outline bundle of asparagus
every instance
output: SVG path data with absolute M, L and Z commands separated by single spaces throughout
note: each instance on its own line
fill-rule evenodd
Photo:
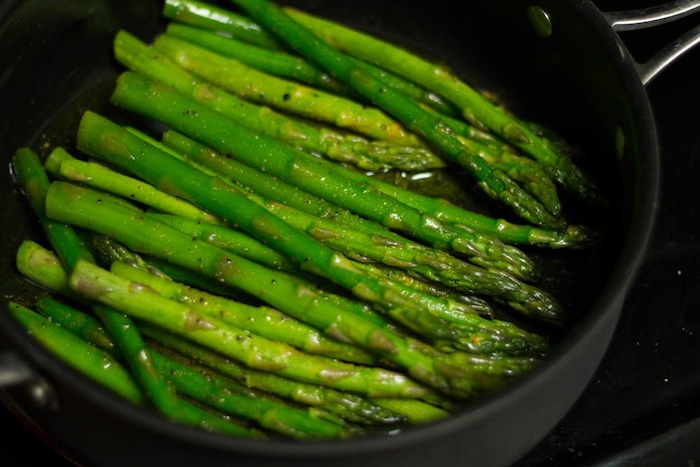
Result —
M 193 0 L 164 0 L 163 16 L 172 22 L 150 45 L 124 30 L 115 35 L 114 56 L 124 68 L 111 95 L 112 104 L 166 127 L 160 135 L 87 110 L 77 130 L 76 156 L 63 147 L 53 148 L 44 161 L 30 148 L 19 148 L 12 163 L 19 182 L 46 234 L 48 248 L 27 239 L 16 253 L 19 271 L 54 296 L 13 303 L 10 311 L 33 335 L 56 354 L 127 400 L 150 407 L 173 420 L 246 437 L 343 438 L 441 419 L 466 403 L 492 393 L 537 366 L 550 350 L 548 339 L 504 317 L 513 316 L 554 327 L 566 325 L 566 311 L 554 296 L 537 286 L 537 265 L 522 248 L 583 248 L 597 239 L 591 229 L 566 223 L 557 191 L 561 186 L 595 202 L 601 197 L 591 181 L 531 125 L 494 106 L 458 78 L 404 50 L 336 24 L 262 0 L 233 0 L 244 14 Z M 519 223 L 491 217 L 381 181 L 372 172 L 390 170 L 421 171 L 461 166 L 492 197 L 521 217 Z

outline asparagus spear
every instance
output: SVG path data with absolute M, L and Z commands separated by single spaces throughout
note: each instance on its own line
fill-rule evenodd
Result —
M 464 209 L 443 199 L 426 196 L 420 194 L 374 178 L 366 180 L 375 188 L 419 210 L 432 213 L 437 218 L 450 225 L 493 236 L 506 243 L 517 245 L 532 245 L 554 249 L 569 248 L 584 248 L 598 241 L 601 237 L 597 232 L 583 225 L 568 225 L 564 230 L 555 230 L 545 229 L 530 225 L 513 223 L 501 218 L 494 218 Z M 346 170 L 339 166 L 338 171 L 349 177 L 358 177 L 354 171 Z
M 187 364 L 172 355 L 166 355 L 159 349 L 151 349 L 155 363 L 163 374 L 167 374 L 169 380 L 173 382 L 179 393 L 227 414 L 255 423 L 273 432 L 297 439 L 340 438 L 349 436 L 355 431 L 339 420 L 329 421 L 311 413 L 247 390 L 228 378 L 188 361 Z M 88 342 L 119 358 L 116 346 L 109 336 L 94 318 L 66 304 L 44 297 L 35 303 L 38 309 L 55 323 Z
M 369 183 L 379 190 L 423 212 L 434 213 L 436 217 L 447 223 L 465 228 L 494 238 L 509 244 L 537 245 L 553 248 L 583 247 L 592 241 L 591 233 L 585 228 L 578 226 L 570 226 L 563 232 L 547 230 L 527 225 L 513 224 L 503 219 L 494 218 L 463 209 L 444 200 L 424 196 L 372 177 L 368 177 L 351 170 L 344 170 L 341 165 L 337 170 L 344 176 Z M 163 142 L 197 163 L 202 164 L 223 175 L 239 181 L 261 195 L 281 201 L 290 206 L 321 217 L 328 218 L 344 223 L 371 234 L 392 235 L 387 230 L 328 203 L 324 200 L 301 191 L 277 178 L 254 170 L 229 158 L 224 158 L 206 146 L 172 130 L 168 130 L 163 135 Z M 401 238 L 391 237 L 398 242 Z
M 269 49 L 285 49 L 284 45 L 268 34 L 257 24 L 246 17 L 207 2 L 187 0 L 164 0 L 162 13 L 164 17 L 183 23 L 227 33 L 233 37 Z
M 376 108 L 364 105 L 352 99 L 345 98 L 258 71 L 238 61 L 224 57 L 170 36 L 161 35 L 153 43 L 153 48 L 193 74 L 223 89 L 247 100 L 267 105 L 300 116 L 338 126 L 374 139 L 390 141 L 399 144 L 418 145 L 420 141 L 400 124 Z
M 428 212 L 447 224 L 457 226 L 495 238 L 509 244 L 523 244 L 543 246 L 551 248 L 582 248 L 598 240 L 599 235 L 585 226 L 569 225 L 563 230 L 556 230 L 544 229 L 529 225 L 511 223 L 503 219 L 495 219 L 460 207 L 441 199 L 423 195 L 376 178 L 370 177 L 337 164 L 329 164 L 321 161 L 324 167 L 350 179 L 368 183 L 378 190 L 422 212 Z M 177 136 L 168 136 L 176 141 Z M 179 143 L 179 147 L 185 147 L 184 143 Z M 201 161 L 207 160 L 202 157 Z
M 166 298 L 187 304 L 200 313 L 213 316 L 265 338 L 285 342 L 304 352 L 317 355 L 323 355 L 354 363 L 365 364 L 377 364 L 376 357 L 353 346 L 333 340 L 323 335 L 315 329 L 296 320 L 272 308 L 261 306 L 255 307 L 218 296 L 169 280 L 130 266 L 120 261 L 114 261 L 110 269 L 114 274 L 150 287 Z
M 219 88 L 199 79 L 179 66 L 126 31 L 119 31 L 115 37 L 114 50 L 116 58 L 126 67 L 152 79 L 174 87 L 184 94 L 232 118 L 245 126 L 311 152 L 322 154 L 333 160 L 350 163 L 367 170 L 385 170 L 393 167 L 409 170 L 444 167 L 443 161 L 423 146 L 398 145 L 383 141 L 370 141 L 355 134 L 344 132 L 328 126 L 314 125 L 240 98 Z
M 352 59 L 334 49 L 292 19 L 273 3 L 265 1 L 249 0 L 234 0 L 235 4 L 241 8 L 255 20 L 281 38 L 301 55 L 325 69 L 369 99 L 374 105 L 392 115 L 405 125 L 407 129 L 424 138 L 447 158 L 454 161 L 469 171 L 478 181 L 479 186 L 490 196 L 504 203 L 520 216 L 528 221 L 544 227 L 561 228 L 565 225 L 564 221 L 548 212 L 544 207 L 509 177 L 499 170 L 495 170 L 481 158 L 468 150 L 454 134 L 453 130 L 439 117 L 422 108 L 399 93 L 385 86 L 381 79 L 361 68 L 355 67 Z
M 47 171 L 58 178 L 84 184 L 88 186 L 106 191 L 149 206 L 160 211 L 178 215 L 193 219 L 216 223 L 220 222 L 219 218 L 201 209 L 182 199 L 159 190 L 141 180 L 117 172 L 103 165 L 93 162 L 86 162 L 75 158 L 63 148 L 58 147 L 51 151 L 47 159 L 45 165 Z
M 580 189 L 588 199 L 600 200 L 600 193 L 587 176 L 574 166 L 566 154 L 560 151 L 556 147 L 536 125 L 520 121 L 500 108 L 492 104 L 445 68 L 435 65 L 401 48 L 330 21 L 287 7 L 284 11 L 335 48 L 367 63 L 372 63 L 405 78 L 415 80 L 441 99 L 450 96 L 446 101 L 459 107 L 466 119 L 474 122 L 474 128 L 465 130 L 465 125 L 463 121 L 447 117 L 440 117 L 456 133 L 487 136 L 483 130 L 491 131 L 511 141 L 514 146 L 522 146 L 538 161 L 548 165 L 548 173 L 555 179 L 558 172 L 571 172 L 560 177 L 568 176 L 572 184 L 581 184 Z M 205 8 L 196 8 L 197 1 L 181 0 L 179 4 L 193 4 L 188 9 L 194 16 L 186 21 L 207 29 L 218 30 L 234 22 L 227 19 L 229 14 L 233 18 L 240 18 L 238 14 L 225 9 L 218 10 L 216 15 L 209 15 Z M 264 40 L 277 39 L 258 23 L 246 17 L 245 26 L 240 25 L 242 30 L 250 31 L 255 29 L 255 35 Z M 490 127 L 480 119 L 482 113 L 494 120 Z M 526 132 L 527 136 L 536 136 L 531 142 L 526 139 L 522 131 Z M 471 111 L 471 99 L 478 111 Z M 552 168 L 550 161 L 561 166 Z
M 544 309 L 550 309 L 553 315 L 561 313 L 559 304 L 548 294 L 527 284 L 520 282 L 511 275 L 500 273 L 501 270 L 519 275 L 519 271 L 513 271 L 509 265 L 488 263 L 477 261 L 472 262 L 483 265 L 483 269 L 448 255 L 436 255 L 433 250 L 416 245 L 406 249 L 406 243 L 401 244 L 385 237 L 368 235 L 362 232 L 320 218 L 314 217 L 276 202 L 261 200 L 250 195 L 250 197 L 286 222 L 306 232 L 313 238 L 350 258 L 357 258 L 361 261 L 369 260 L 404 269 L 421 278 L 436 282 L 462 292 L 489 295 L 507 303 L 527 315 L 536 316 Z M 406 291 L 406 295 L 418 302 L 422 301 L 421 296 Z
M 440 299 L 427 297 L 419 303 L 415 303 L 416 294 L 399 284 L 366 274 L 345 258 L 291 226 L 248 199 L 237 189 L 216 178 L 200 172 L 145 143 L 102 117 L 87 113 L 83 119 L 79 132 L 79 147 L 87 152 L 140 175 L 149 181 L 196 199 L 200 205 L 230 222 L 237 225 L 297 261 L 301 269 L 326 277 L 361 298 L 382 305 L 390 315 L 401 318 L 403 323 L 416 326 L 419 320 L 424 323 L 432 316 L 425 312 L 444 306 Z M 109 143 L 116 136 L 125 143 L 120 149 Z M 137 156 L 135 151 L 138 146 L 141 156 Z M 444 332 L 451 333 L 446 327 Z
M 359 238 L 365 236 L 365 245 L 369 245 L 369 249 L 355 250 L 353 254 L 362 255 L 393 265 L 401 264 L 415 270 L 416 256 L 408 257 L 404 254 L 426 253 L 426 265 L 434 268 L 421 272 L 431 279 L 436 279 L 435 274 L 440 275 L 439 282 L 469 293 L 500 295 L 500 299 L 519 312 L 557 324 L 561 318 L 562 311 L 554 299 L 546 293 L 525 284 L 517 283 L 513 278 L 494 271 L 477 270 L 451 256 L 435 250 L 427 250 L 420 245 L 408 242 L 401 237 L 390 236 L 388 232 L 375 230 L 365 224 L 351 223 L 362 230 L 344 227 L 342 234 L 334 229 L 334 225 L 320 218 L 316 218 L 302 227 L 299 222 L 303 216 L 300 212 L 296 211 L 283 218 L 306 230 L 312 225 L 317 229 L 320 241 L 335 242 L 346 244 L 342 251 L 347 254 L 358 248 Z M 258 178 L 250 175 L 251 169 L 241 165 L 233 165 L 195 142 L 170 133 L 170 137 L 176 140 L 174 145 L 187 151 L 188 155 L 193 155 L 196 161 L 238 180 Z M 286 206 L 268 201 L 263 203 L 277 213 L 284 210 L 291 211 Z M 339 174 L 362 179 L 363 175 L 344 170 Z M 522 277 L 523 269 L 515 271 L 506 265 L 500 267 Z M 307 201 L 294 204 L 305 209 L 311 204 Z M 372 242 L 381 242 L 374 248 L 381 251 L 376 254 L 372 253 Z M 474 219 L 491 220 L 484 216 L 473 215 Z M 494 263 L 487 264 L 478 259 L 473 263 L 490 266 Z M 398 256 L 386 256 L 390 248 Z M 371 233 L 362 232 L 363 227 L 368 227 Z M 285 200 L 295 198 L 293 191 Z M 346 237 L 352 234 L 352 241 L 348 242 Z M 329 170 L 335 170 L 335 166 L 328 166 Z M 278 183 L 275 191 L 281 187 Z M 470 214 L 464 211 L 465 217 Z M 517 251 L 510 251 L 517 255 Z
M 18 270 L 23 276 L 44 289 L 58 293 L 64 296 L 68 297 L 77 302 L 82 302 L 81 297 L 74 293 L 68 286 L 67 274 L 60 260 L 56 255 L 39 244 L 31 240 L 24 240 L 20 245 L 16 253 L 16 266 Z
M 80 261 L 69 277 L 69 284 L 77 291 L 134 317 L 150 322 L 170 331 L 188 336 L 188 338 L 252 367 L 276 372 L 294 379 L 362 394 L 401 397 L 422 397 L 428 395 L 428 391 L 399 373 L 374 367 L 366 367 L 344 363 L 333 359 L 302 353 L 286 344 L 261 338 L 214 317 L 200 314 L 187 305 L 165 298 L 135 282 L 117 276 L 91 263 Z
M 338 420 L 331 422 L 310 413 L 245 389 L 233 381 L 190 361 L 184 362 L 171 354 L 167 355 L 159 349 L 151 349 L 156 366 L 175 386 L 179 393 L 224 412 L 255 423 L 271 431 L 297 439 L 340 438 L 349 436 L 354 431 Z M 45 316 L 64 329 L 119 359 L 116 345 L 95 318 L 75 308 L 51 298 L 43 297 L 36 300 L 36 307 Z
M 280 50 L 258 46 L 244 41 L 209 31 L 200 27 L 189 26 L 180 22 L 174 22 L 167 25 L 166 34 L 199 46 L 223 56 L 235 59 L 252 67 L 275 76 L 296 81 L 333 93 L 342 95 L 350 92 L 347 87 L 333 78 L 327 73 L 311 65 L 299 57 Z
M 529 339 L 522 339 L 521 331 L 511 332 L 504 330 L 496 330 L 497 326 L 490 326 L 482 327 L 472 319 L 464 316 L 464 311 L 457 308 L 441 315 L 446 321 L 457 327 L 465 326 L 469 331 L 460 332 L 458 339 L 466 350 L 473 353 L 517 353 L 533 351 L 538 345 L 533 346 Z M 481 316 L 491 316 L 492 311 L 490 305 L 480 298 L 457 293 L 453 290 L 418 280 L 395 269 L 378 268 L 370 265 L 363 265 L 368 273 L 386 277 L 407 287 L 414 288 L 424 293 L 445 298 L 451 301 L 464 304 Z M 198 234 L 198 228 L 201 224 L 189 222 L 167 216 L 156 215 L 155 218 L 163 221 L 194 237 L 201 238 Z M 207 237 L 206 241 L 243 257 L 248 257 L 247 252 L 234 245 L 221 242 L 210 242 Z M 211 289 L 211 284 L 204 284 L 196 277 L 187 277 L 180 275 L 182 281 L 206 289 Z M 219 232 L 223 233 L 225 229 L 220 226 L 212 225 Z M 276 268 L 276 264 L 262 262 L 266 266 Z M 518 347 L 517 342 L 522 343 L 522 347 Z M 162 269 L 164 265 L 160 264 L 158 268 Z M 386 327 L 387 323 L 378 323 Z M 172 274 L 173 270 L 169 268 L 169 273 Z M 180 271 L 174 272 L 177 276 Z M 477 320 L 483 324 L 485 321 Z M 423 334 L 422 330 L 418 333 Z
M 236 59 L 269 73 L 293 79 L 297 76 L 289 76 L 282 70 L 270 68 L 269 64 L 276 64 L 291 72 L 306 69 L 306 62 L 298 58 L 259 48 L 250 50 L 250 46 L 204 30 L 175 24 L 171 24 L 166 35 L 185 40 L 213 51 L 224 56 Z M 460 141 L 493 166 L 498 168 L 523 185 L 524 188 L 544 204 L 550 212 L 558 213 L 561 209 L 555 185 L 534 161 L 478 142 L 460 138 Z M 394 168 L 408 170 L 425 170 L 445 167 L 445 162 L 437 156 L 420 147 L 412 148 L 408 147 L 398 151 L 391 151 L 391 147 L 381 147 L 375 143 L 370 147 L 376 150 L 363 159 L 357 153 L 370 148 L 357 142 L 352 150 L 342 151 L 341 155 L 336 155 L 336 150 L 326 152 L 331 158 L 352 163 L 363 169 L 372 170 L 384 170 Z M 241 106 L 224 105 L 223 95 L 213 92 L 193 92 L 194 96 L 201 102 L 214 105 L 216 109 L 233 117 Z M 395 85 L 387 81 L 389 77 L 385 73 L 381 76 L 388 84 L 419 102 L 432 100 L 409 90 L 399 84 Z M 461 135 L 475 133 L 467 126 L 459 124 Z M 310 143 L 307 137 L 298 142 L 305 146 Z M 303 80 L 310 85 L 316 85 L 312 80 Z M 357 62 L 355 66 L 368 66 L 362 62 Z M 295 63 L 286 63 L 289 58 L 294 58 Z M 450 120 L 450 125 L 459 125 L 455 120 Z M 143 69 L 143 61 L 139 61 L 139 69 Z M 305 130 L 303 134 L 311 133 L 311 130 Z
M 153 60 L 153 51 L 138 51 L 133 41 L 123 38 L 116 41 L 117 55 L 123 63 L 131 63 L 130 68 L 144 71 L 149 76 L 160 81 L 172 83 L 180 90 L 188 90 L 187 94 L 204 104 L 235 119 L 247 126 L 266 133 L 271 132 L 278 125 L 286 131 L 282 134 L 275 134 L 308 150 L 324 153 L 332 159 L 352 163 L 366 170 L 383 170 L 395 168 L 407 170 L 422 170 L 445 167 L 445 162 L 422 146 L 410 147 L 396 147 L 375 142 L 367 145 L 364 141 L 341 141 L 328 132 L 316 138 L 309 137 L 319 132 L 314 128 L 285 118 L 278 124 L 277 114 L 264 113 L 264 123 L 258 112 L 253 112 L 257 118 L 252 119 L 241 111 L 246 108 L 240 101 L 232 100 L 230 95 L 211 88 L 194 87 L 191 80 L 173 79 L 178 73 L 169 66 L 166 74 L 157 71 L 164 65 L 148 66 L 148 59 Z M 555 186 L 548 177 L 539 170 L 539 166 L 532 161 L 471 140 L 460 138 L 461 142 L 475 154 L 523 184 L 524 188 L 537 198 L 551 211 L 557 213 L 561 210 Z M 159 47 L 169 52 L 170 59 L 179 50 L 196 54 L 197 50 L 177 41 L 170 41 L 168 33 L 155 44 L 168 43 Z M 202 67 L 194 65 L 184 68 L 202 71 Z M 216 57 L 204 55 L 199 60 L 213 59 Z M 214 34 L 215 39 L 228 40 Z M 322 144 L 314 145 L 315 140 L 320 140 Z
M 362 430 L 315 415 L 314 411 L 301 409 L 288 404 L 261 397 L 252 397 L 244 393 L 239 393 L 237 385 L 221 375 L 191 363 L 185 364 L 172 357 L 168 358 L 160 352 L 153 352 L 157 367 L 172 380 L 180 392 L 201 401 L 223 412 L 232 414 L 258 424 L 263 428 L 291 438 L 303 440 L 348 438 L 362 434 Z
M 299 57 L 294 55 L 264 48 L 208 31 L 199 27 L 192 27 L 177 23 L 170 23 L 166 30 L 166 34 L 200 46 L 223 56 L 235 59 L 255 68 L 273 75 L 294 80 L 338 94 L 357 98 L 354 92 L 316 67 Z M 406 95 L 417 102 L 443 114 L 453 116 L 459 115 L 459 111 L 453 106 L 432 93 L 427 92 L 412 82 L 394 75 L 367 63 L 357 60 L 356 65 L 371 68 L 375 73 L 379 73 L 388 85 Z
M 50 182 L 37 154 L 29 148 L 20 148 L 15 154 L 12 162 L 20 184 L 51 243 L 67 270 L 72 270 L 79 261 L 95 262 L 94 258 L 78 237 L 72 227 L 50 220 L 46 214 L 46 195 Z M 137 380 L 156 407 L 166 416 L 181 420 L 189 416 L 187 411 L 183 410 L 172 389 L 156 372 L 141 336 L 128 317 L 107 307 L 95 305 L 94 310 L 104 323 L 119 345 L 120 350 L 126 359 Z
M 486 321 L 474 316 L 465 316 L 464 311 L 456 308 L 439 315 L 456 328 L 467 329 L 448 340 L 438 334 L 440 347 L 452 351 L 457 348 L 465 349 L 470 353 L 487 355 L 538 355 L 546 350 L 546 346 L 536 344 L 537 340 L 529 337 L 520 330 L 500 324 L 495 321 Z M 183 287 L 170 283 L 157 285 L 165 280 L 161 268 L 154 268 L 147 262 L 140 259 L 135 266 L 140 271 L 135 271 L 131 268 L 122 267 L 121 260 L 128 260 L 133 267 L 135 261 L 131 260 L 136 254 L 126 249 L 120 244 L 120 248 L 110 247 L 109 251 L 117 251 L 117 256 L 112 255 L 106 263 L 119 268 L 119 274 L 146 284 L 163 293 L 169 291 L 178 297 L 182 297 L 181 291 Z M 491 308 L 474 297 L 456 297 L 452 294 L 441 291 L 436 292 L 434 288 L 417 285 L 415 280 L 410 280 L 369 265 L 365 266 L 367 273 L 389 277 L 411 288 L 466 304 L 480 315 L 490 315 Z M 202 303 L 211 304 L 208 299 L 195 291 L 196 297 L 186 297 L 187 302 L 196 305 Z M 113 239 L 100 235 L 98 244 L 115 243 Z M 358 353 L 354 351 L 344 358 L 338 353 L 337 358 L 355 362 L 362 362 L 353 358 L 352 354 Z M 423 333 L 420 320 L 416 324 L 418 333 Z M 197 287 L 200 281 L 196 276 L 193 287 Z M 496 364 L 489 371 L 497 373 L 502 370 L 495 370 Z M 239 248 L 229 250 L 238 255 Z M 192 284 L 191 275 L 185 281 Z M 154 278 L 151 274 L 157 274 L 159 278 Z M 360 360 L 367 357 L 357 356 Z M 272 332 L 278 334 L 279 329 Z M 215 298 L 211 301 L 220 301 Z M 246 252 L 241 252 L 244 257 Z M 510 374 L 510 369 L 505 371 Z M 170 298 L 174 297 L 166 293 Z M 206 284 L 205 289 L 210 287 Z M 387 324 L 378 323 L 383 326 Z
M 394 332 L 386 322 L 362 311 L 362 307 L 351 305 L 354 303 L 321 291 L 307 283 L 279 272 L 274 272 L 171 229 L 164 224 L 152 222 L 117 203 L 112 203 L 98 195 L 92 197 L 87 190 L 67 186 L 61 182 L 54 182 L 49 193 L 47 206 L 52 217 L 111 236 L 138 252 L 154 255 L 222 281 L 261 299 L 271 305 L 340 339 L 354 343 L 373 352 L 404 369 L 417 379 L 441 391 L 463 398 L 479 394 L 497 382 L 490 378 L 483 378 L 470 367 L 456 368 L 449 363 L 449 355 L 428 355 L 416 349 L 415 341 Z M 499 329 L 506 324 L 497 322 L 492 324 Z M 525 335 L 526 340 L 533 337 Z
M 415 300 L 422 305 L 424 309 L 414 311 L 401 308 L 389 308 L 385 312 L 409 328 L 428 337 L 445 342 L 453 342 L 456 347 L 471 351 L 475 350 L 474 342 L 478 334 L 478 339 L 484 346 L 491 347 L 493 339 L 499 340 L 498 335 L 492 336 L 493 322 L 483 320 L 475 316 L 465 316 L 465 311 L 469 312 L 472 308 L 466 308 L 458 302 L 442 299 L 397 283 L 393 286 L 403 294 L 406 299 Z M 128 209 L 133 216 L 141 216 L 140 212 L 132 208 L 125 207 L 124 203 L 120 203 L 120 207 Z M 442 320 L 446 320 L 456 325 L 449 326 Z M 101 205 L 106 205 L 107 200 L 101 200 Z M 367 277 L 376 277 L 371 273 Z M 509 336 L 509 341 L 516 336 Z M 247 318 L 238 318 L 243 320 L 247 322 Z M 489 336 L 484 335 L 485 331 Z M 352 360 L 352 356 L 347 357 Z
M 169 164 L 170 156 L 133 138 L 114 124 L 93 114 L 86 114 L 81 125 L 79 145 L 83 150 L 145 177 L 150 181 L 196 198 L 201 206 L 242 228 L 297 261 L 302 269 L 326 277 L 363 299 L 379 304 L 390 315 L 412 329 L 418 326 L 427 326 L 426 320 L 433 319 L 423 311 L 439 314 L 450 313 L 455 304 L 425 295 L 382 277 L 367 275 L 344 257 L 342 264 L 337 262 L 338 257 L 334 250 L 322 248 L 309 237 L 248 199 L 246 195 L 236 189 L 226 190 L 219 179 L 211 177 L 185 165 Z M 492 281 L 497 290 L 504 292 L 503 300 L 515 309 L 527 315 L 556 324 L 563 319 L 561 307 L 550 295 L 527 284 L 520 284 L 509 276 L 496 271 L 474 270 L 474 276 L 486 275 L 482 284 Z M 459 338 L 458 330 L 450 330 L 438 321 L 425 328 L 439 332 L 439 338 Z M 117 132 L 126 140 L 126 145 L 116 148 L 109 142 Z M 498 245 L 491 243 L 483 247 L 487 253 L 498 252 Z M 424 220 L 423 213 L 408 210 L 403 211 Z M 452 240 L 453 244 L 466 236 L 462 235 Z M 449 239 L 451 233 L 439 232 Z M 284 237 L 287 241 L 279 243 L 278 237 Z M 462 275 L 452 278 L 461 282 Z M 130 144 L 138 144 L 130 149 L 125 150 Z M 343 182 L 344 177 L 338 177 L 339 184 Z
M 271 268 L 291 271 L 295 269 L 292 263 L 283 255 L 244 233 L 224 225 L 207 223 L 177 216 L 155 213 L 147 213 L 146 215 L 171 226 L 195 238 L 202 239 L 211 244 L 255 262 Z
M 71 365 L 81 372 L 88 374 L 90 378 L 109 388 L 114 392 L 124 398 L 139 405 L 147 404 L 148 400 L 139 386 L 133 379 L 131 374 L 118 362 L 106 353 L 89 348 L 85 342 L 50 322 L 29 308 L 15 303 L 10 303 L 9 309 L 13 316 L 39 341 L 61 360 Z M 75 350 L 82 348 L 82 352 Z
M 172 128 L 204 143 L 222 153 L 229 154 L 245 164 L 254 165 L 257 169 L 283 178 L 290 183 L 319 197 L 324 198 L 362 216 L 377 221 L 389 228 L 421 240 L 432 246 L 470 255 L 482 256 L 490 252 L 499 253 L 499 242 L 489 241 L 487 245 L 479 244 L 479 236 L 463 231 L 455 231 L 430 215 L 419 211 L 375 190 L 366 182 L 362 182 L 338 175 L 319 159 L 248 131 L 226 117 L 159 85 L 127 71 L 120 78 L 112 97 L 115 104 L 161 121 Z M 521 262 L 527 262 L 521 253 L 512 259 Z M 511 250 L 504 255 L 517 255 L 516 251 Z M 275 154 L 274 158 L 265 156 Z
M 205 34 L 209 31 L 218 35 L 224 34 L 241 42 L 270 50 L 279 50 L 284 49 L 288 53 L 287 48 L 257 23 L 230 10 L 194 0 L 166 0 L 163 10 L 164 17 L 174 20 L 172 26 L 179 29 L 178 35 L 193 42 L 197 42 L 189 32 L 200 30 Z M 439 101 L 438 106 L 443 109 L 444 118 L 457 133 L 475 140 L 486 142 L 499 148 L 513 147 L 489 131 L 473 126 L 461 119 L 449 116 L 454 113 L 454 109 L 446 109 L 446 105 L 452 107 L 448 102 L 444 102 L 441 97 L 431 93 L 430 98 Z M 209 47 L 210 41 L 200 41 L 201 45 L 224 54 L 225 48 Z M 386 69 L 376 68 L 386 75 Z M 294 9 L 289 9 L 290 14 L 295 15 Z M 538 133 L 542 134 L 544 129 L 539 128 Z M 186 27 L 188 32 L 184 33 Z
M 253 388 L 264 390 L 308 406 L 323 408 L 348 421 L 365 425 L 393 425 L 407 420 L 412 423 L 418 423 L 437 420 L 448 415 L 447 411 L 416 399 L 374 398 L 365 399 L 353 394 L 341 392 L 328 388 L 296 382 L 271 373 L 257 371 L 243 367 L 230 359 L 155 326 L 144 324 L 143 329 L 145 334 L 166 346 L 245 384 Z M 388 401 L 403 401 L 406 406 L 396 405 L 396 410 L 381 408 L 392 405 Z
M 422 402 L 409 403 L 405 401 L 397 406 L 397 411 L 380 407 L 395 405 L 385 399 L 367 400 L 357 395 L 320 386 L 303 383 L 279 376 L 273 373 L 246 368 L 231 359 L 141 320 L 138 325 L 141 332 L 146 336 L 250 387 L 272 393 L 301 404 L 329 411 L 348 421 L 365 425 L 392 425 L 408 420 L 413 423 L 429 421 L 448 415 L 444 410 Z M 17 263 L 20 270 L 27 277 L 48 290 L 73 299 L 77 296 L 68 286 L 66 273 L 56 257 L 49 251 L 34 242 L 25 240 L 17 252 Z M 109 336 L 105 337 L 103 328 L 92 318 L 50 298 L 40 297 L 36 301 L 37 308 L 54 321 L 108 352 L 114 345 Z
M 185 363 L 172 356 L 166 355 L 159 349 L 150 348 L 156 367 L 174 384 L 179 393 L 227 414 L 260 425 L 263 429 L 296 439 L 341 438 L 349 436 L 354 431 L 342 423 L 328 421 L 310 413 L 264 397 L 264 395 L 248 391 L 233 381 L 190 362 Z M 116 346 L 99 322 L 91 316 L 75 308 L 51 298 L 41 297 L 36 302 L 37 309 L 55 324 L 119 359 L 119 355 Z
M 407 417 L 414 421 L 424 421 L 432 417 L 445 416 L 445 411 L 421 402 L 415 406 L 409 406 L 406 412 L 395 413 L 390 410 L 385 410 L 356 395 L 314 385 L 307 384 L 281 377 L 272 373 L 245 368 L 241 364 L 160 328 L 142 321 L 137 324 L 143 334 L 224 374 L 252 388 L 263 390 L 302 404 L 325 409 L 351 422 L 366 424 L 394 424 L 403 421 L 403 417 Z M 53 292 L 74 299 L 78 296 L 68 287 L 67 274 L 53 253 L 30 240 L 25 240 L 17 251 L 17 264 L 22 274 L 42 287 Z M 37 298 L 37 308 L 59 324 L 66 326 L 70 323 L 71 329 L 85 339 L 105 350 L 111 349 L 113 345 L 111 339 L 105 338 L 103 329 L 92 319 L 83 319 L 84 314 L 77 314 L 66 310 L 64 305 L 57 306 L 54 299 Z
M 32 336 L 59 358 L 89 378 L 108 388 L 125 399 L 140 405 L 146 404 L 148 400 L 137 383 L 133 380 L 131 375 L 122 364 L 109 354 L 92 346 L 78 337 L 63 329 L 27 307 L 11 302 L 9 306 L 10 312 Z M 180 402 L 187 421 L 202 428 L 243 437 L 266 438 L 261 431 L 245 428 L 200 409 L 183 400 Z
M 570 225 L 563 231 L 548 230 L 529 225 L 512 223 L 500 218 L 495 218 L 464 209 L 444 200 L 422 195 L 376 178 L 369 177 L 352 170 L 344 170 L 341 165 L 337 169 L 343 176 L 367 182 L 377 189 L 416 209 L 433 214 L 441 221 L 492 237 L 508 244 L 521 245 L 532 245 L 550 248 L 582 248 L 594 242 L 599 236 L 584 226 Z M 253 170 L 248 166 L 237 164 L 235 160 L 223 157 L 204 145 L 172 130 L 167 130 L 163 135 L 163 141 L 169 146 L 196 162 L 202 164 L 223 175 L 238 180 L 258 193 L 272 199 L 282 200 L 289 206 L 320 216 L 329 216 L 334 219 L 371 233 L 390 234 L 383 228 L 377 229 L 377 224 L 369 223 L 358 217 L 329 204 L 322 199 L 301 191 L 279 179 Z
M 583 199 L 599 203 L 603 200 L 602 194 L 589 177 L 549 140 L 536 134 L 528 124 L 517 119 L 491 102 L 445 68 L 431 63 L 410 52 L 368 35 L 342 26 L 336 23 L 313 16 L 292 8 L 286 8 L 286 12 L 296 21 L 335 48 L 353 56 L 388 69 L 401 76 L 409 76 L 419 84 L 441 96 L 461 109 L 464 117 L 476 125 L 484 126 L 516 146 L 539 162 L 552 178 Z M 263 27 L 273 22 L 279 26 L 282 15 L 269 16 L 266 24 L 264 15 L 271 15 L 269 10 L 261 13 L 255 3 L 247 0 L 233 0 L 253 17 Z M 273 26 L 271 30 L 279 32 L 279 28 Z

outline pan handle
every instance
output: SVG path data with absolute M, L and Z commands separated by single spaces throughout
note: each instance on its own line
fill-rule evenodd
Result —
M 645 29 L 680 19 L 700 10 L 700 0 L 679 0 L 652 7 L 634 10 L 606 12 L 602 13 L 613 29 L 618 32 Z M 646 85 L 654 79 L 659 73 L 700 42 L 700 24 L 699 24 L 659 51 L 647 61 L 642 63 L 638 62 L 636 66 L 642 83 Z

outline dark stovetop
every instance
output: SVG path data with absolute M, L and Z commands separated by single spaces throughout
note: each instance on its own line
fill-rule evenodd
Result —
M 700 296 L 696 289 L 700 272 L 700 157 L 700 88 L 698 84 L 699 47 L 673 65 L 648 86 L 659 129 L 663 160 L 663 185 L 659 221 L 646 262 L 634 284 L 608 353 L 583 396 L 571 411 L 546 439 L 519 463 L 519 467 L 562 465 L 636 465 L 691 466 L 700 465 Z M 0 464 L 9 467 L 51 466 L 71 465 L 30 431 L 0 403 Z M 667 25 L 652 31 L 625 33 L 624 38 L 634 55 L 642 60 L 699 21 L 697 14 L 677 24 Z M 605 10 L 650 5 L 658 2 L 600 0 L 595 3 Z

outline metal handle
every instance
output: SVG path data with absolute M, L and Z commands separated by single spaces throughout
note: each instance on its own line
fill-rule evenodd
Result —
M 613 29 L 618 32 L 645 29 L 681 19 L 700 10 L 700 0 L 680 0 L 648 8 L 625 11 L 603 12 L 604 16 Z M 642 82 L 645 86 L 650 82 L 661 72 L 700 42 L 700 23 L 698 25 L 678 38 L 670 44 L 658 52 L 651 58 L 644 63 L 637 62 L 636 67 Z

